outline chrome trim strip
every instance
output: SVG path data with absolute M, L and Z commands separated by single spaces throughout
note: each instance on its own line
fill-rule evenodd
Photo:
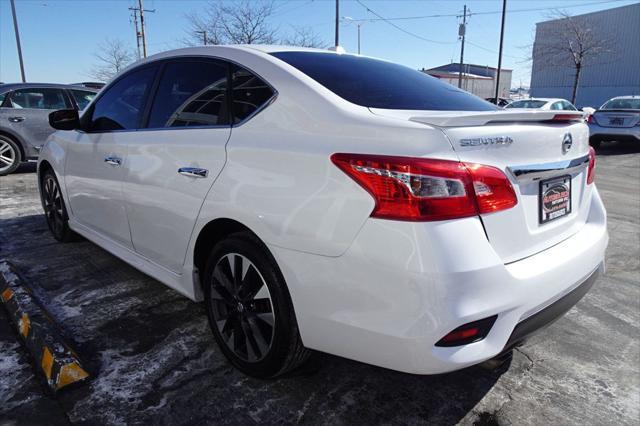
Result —
M 574 174 L 587 166 L 589 162 L 589 155 L 585 155 L 578 158 L 556 162 L 533 164 L 518 166 L 512 166 L 506 168 L 519 182 L 528 181 L 534 181 L 556 176 L 560 174 Z

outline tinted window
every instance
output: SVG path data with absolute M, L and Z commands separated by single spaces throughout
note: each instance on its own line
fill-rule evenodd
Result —
M 610 100 L 603 105 L 600 109 L 633 109 L 640 110 L 640 98 L 621 98 L 619 99 L 614 99 Z
M 561 110 L 563 109 L 563 105 L 562 102 L 556 102 L 552 104 L 550 109 L 555 110 Z
M 195 126 L 228 124 L 227 85 L 227 64 L 207 61 L 186 61 L 169 63 L 165 66 L 152 107 L 148 125 L 149 128 Z
M 11 95 L 11 107 L 20 109 L 24 108 L 35 109 L 46 109 L 51 110 L 64 109 L 69 107 L 63 92 L 61 89 L 49 88 L 34 88 L 32 89 L 19 89 L 14 91 Z
M 6 93 L 0 93 L 0 106 L 3 106 L 4 101 L 6 97 Z
M 232 82 L 233 106 L 232 110 L 233 116 L 233 123 L 237 123 L 243 120 L 252 114 L 273 96 L 273 90 L 262 80 L 250 72 L 235 65 L 232 74 Z
M 76 102 L 80 111 L 86 108 L 86 107 L 96 95 L 96 93 L 88 91 L 72 89 L 70 91 Z
M 471 94 L 419 71 L 403 66 L 385 61 L 351 55 L 316 52 L 277 52 L 271 54 L 295 67 L 347 101 L 360 105 L 374 108 L 420 110 L 451 110 L 480 111 L 497 110 L 497 107 Z
M 515 101 L 506 106 L 505 108 L 540 108 L 547 103 L 545 102 L 547 101 L 527 100 L 522 100 L 520 101 Z
M 156 67 L 148 67 L 131 72 L 106 90 L 95 103 L 95 107 L 92 114 L 92 120 L 89 127 L 91 131 L 104 131 L 128 129 L 134 129 L 139 127 L 143 111 L 145 96 L 154 78 Z

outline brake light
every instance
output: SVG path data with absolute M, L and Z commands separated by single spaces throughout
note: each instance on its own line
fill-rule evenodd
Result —
M 594 118 L 593 114 L 589 114 L 587 117 L 587 122 L 590 123 L 594 123 Z
M 483 213 L 489 213 L 511 208 L 517 204 L 517 199 L 513 188 L 505 175 L 500 170 L 489 166 L 453 161 L 391 156 L 337 153 L 331 156 L 332 162 L 371 194 L 377 204 L 370 216 L 387 219 L 413 221 L 432 221 L 468 217 Z
M 582 114 L 555 114 L 552 120 L 553 121 L 568 122 L 575 121 L 579 122 L 583 120 Z
M 591 146 L 589 146 L 589 161 L 587 179 L 587 184 L 591 184 L 594 182 L 595 176 L 596 158 L 596 154 L 595 149 Z

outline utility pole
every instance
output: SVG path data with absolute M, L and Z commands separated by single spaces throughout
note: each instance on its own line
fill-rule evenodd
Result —
M 335 7 L 336 5 L 335 18 L 335 47 L 339 47 L 339 0 L 336 0 Z
M 358 45 L 358 51 L 357 49 L 358 55 L 360 55 L 361 51 L 361 35 L 360 37 L 361 25 L 363 24 L 359 23 L 357 25 L 358 42 L 357 47 Z
M 141 35 L 138 25 L 138 10 L 139 9 L 130 7 L 129 10 L 133 11 L 133 17 L 135 29 L 136 38 L 137 50 L 137 59 L 141 59 L 140 41 Z
M 26 82 L 25 72 L 24 67 L 22 52 L 18 26 L 16 11 L 15 6 L 15 0 L 11 0 L 11 5 L 13 18 L 14 28 L 18 54 L 21 73 L 22 83 Z
M 154 13 L 156 9 L 152 9 L 146 10 L 143 6 L 143 0 L 138 0 L 138 8 L 129 8 L 130 10 L 137 11 L 140 15 L 140 32 L 138 33 L 137 29 L 136 30 L 137 37 L 139 37 L 142 41 L 142 45 L 143 57 L 146 58 L 147 56 L 147 47 L 145 30 L 144 17 L 144 12 Z M 137 19 L 136 20 L 136 28 L 137 28 Z
M 203 31 L 195 31 L 196 34 L 202 34 L 203 36 L 203 45 L 207 46 L 207 31 L 205 30 L 201 30 Z
M 465 37 L 466 31 L 466 25 L 467 7 L 465 3 L 463 11 L 463 22 L 459 28 L 459 35 L 461 38 L 461 48 L 460 61 L 459 70 L 458 83 L 458 87 L 461 88 L 462 84 L 462 77 L 463 69 Z
M 499 87 L 500 82 L 501 66 L 502 59 L 503 43 L 505 23 L 506 8 L 507 0 L 503 0 L 502 19 L 501 24 L 501 28 L 499 48 L 499 53 L 497 73 L 496 77 L 495 100 L 496 105 L 498 105 Z

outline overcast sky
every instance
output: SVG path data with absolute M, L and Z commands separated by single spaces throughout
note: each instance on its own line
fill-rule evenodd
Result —
M 366 21 L 361 28 L 362 54 L 386 59 L 415 68 L 429 68 L 459 60 L 460 44 L 457 34 L 463 8 L 466 3 L 471 14 L 468 20 L 465 62 L 496 67 L 502 0 L 437 1 L 369 0 L 340 0 L 340 15 L 357 19 L 388 18 L 421 17 L 413 19 Z M 135 34 L 129 9 L 138 0 L 16 0 L 26 72 L 28 81 L 69 83 L 91 79 L 88 72 L 96 62 L 94 55 L 98 45 L 106 38 L 119 38 L 135 49 Z M 535 23 L 549 19 L 554 9 L 562 9 L 573 14 L 580 14 L 632 4 L 638 1 L 572 0 L 508 0 L 503 67 L 514 69 L 512 86 L 529 85 L 530 65 L 523 59 L 528 56 L 535 32 Z M 144 0 L 145 9 L 155 9 L 155 13 L 145 14 L 149 54 L 180 47 L 188 26 L 185 13 L 203 11 L 208 1 L 192 0 Z M 334 43 L 335 2 L 331 0 L 281 0 L 275 2 L 275 13 L 270 23 L 284 35 L 292 30 L 292 25 L 311 27 L 329 45 Z M 9 0 L 0 0 L 0 82 L 20 81 L 20 76 Z M 357 52 L 357 30 L 355 24 L 344 21 L 340 28 L 340 44 L 349 52 Z M 424 17 L 432 15 L 448 15 L 437 17 Z

